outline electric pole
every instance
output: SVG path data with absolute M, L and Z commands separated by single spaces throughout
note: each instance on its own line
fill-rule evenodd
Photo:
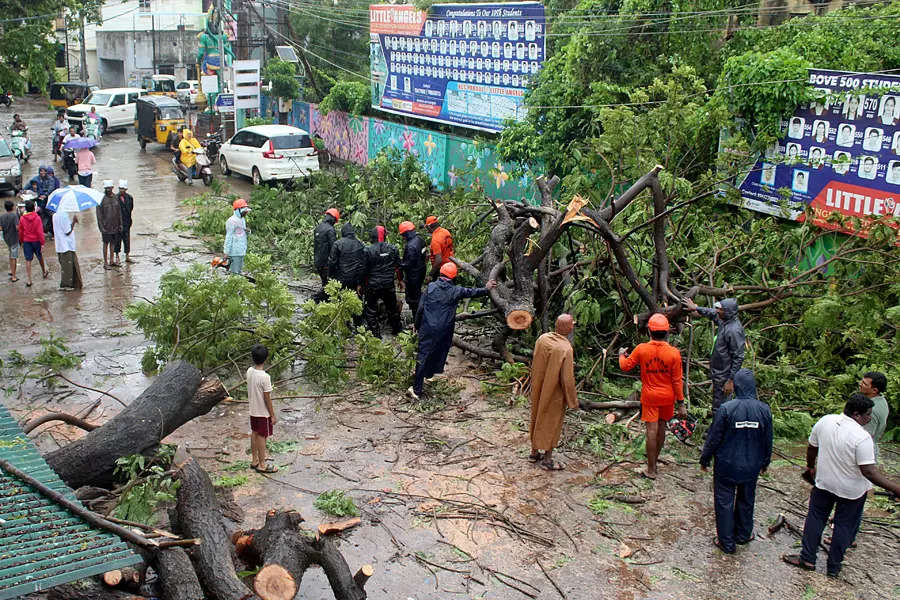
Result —
M 225 35 L 224 30 L 225 24 L 223 4 L 223 0 L 217 0 L 217 15 L 219 36 L 218 43 L 218 49 L 220 61 L 218 72 L 218 86 L 220 95 L 224 91 L 226 60 L 224 45 L 224 41 Z
M 88 80 L 88 75 L 85 38 L 85 17 L 83 13 L 80 16 L 80 44 L 81 80 L 86 83 Z

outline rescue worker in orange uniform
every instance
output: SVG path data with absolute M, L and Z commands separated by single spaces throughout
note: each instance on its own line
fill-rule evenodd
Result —
M 683 369 L 680 351 L 666 341 L 669 331 L 669 323 L 664 314 L 656 313 L 651 316 L 648 322 L 651 341 L 639 344 L 629 356 L 626 348 L 619 348 L 619 365 L 622 370 L 629 371 L 640 364 L 642 386 L 641 397 L 641 420 L 646 423 L 646 441 L 647 469 L 643 474 L 650 479 L 655 479 L 657 474 L 657 460 L 664 443 L 668 421 L 674 416 L 677 403 L 679 418 L 686 419 L 687 413 L 684 406 L 683 377 Z
M 430 252 L 432 265 L 431 276 L 431 281 L 437 281 L 440 275 L 440 270 L 443 265 L 448 263 L 453 255 L 453 242 L 452 237 L 449 231 L 439 225 L 439 221 L 437 217 L 432 215 L 427 217 L 425 222 L 426 228 L 431 234 Z

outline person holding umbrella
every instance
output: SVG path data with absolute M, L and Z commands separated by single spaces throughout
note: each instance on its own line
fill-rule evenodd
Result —
M 97 145 L 96 141 L 90 138 L 82 137 L 75 137 L 64 142 L 64 147 L 75 150 L 75 158 L 77 169 L 79 184 L 86 187 L 91 187 L 93 173 L 92 168 L 96 161 L 94 154 L 90 149 Z
M 70 186 L 56 190 L 49 196 L 47 204 L 47 211 L 53 213 L 53 223 L 56 248 L 61 269 L 61 275 L 60 288 L 64 290 L 77 290 L 83 287 L 79 264 L 77 260 L 74 233 L 74 227 L 78 222 L 77 214 L 70 217 L 68 213 L 75 213 L 99 206 L 104 196 L 97 191 L 83 186 Z
M 104 194 L 100 203 L 96 210 L 98 227 L 102 237 L 104 266 L 107 270 L 119 265 L 118 261 L 114 261 L 114 250 L 123 228 L 123 217 L 119 202 L 113 191 L 113 180 L 103 180 Z

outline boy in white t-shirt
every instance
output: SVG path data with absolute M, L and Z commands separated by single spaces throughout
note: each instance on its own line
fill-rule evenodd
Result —
M 274 426 L 277 421 L 271 398 L 273 388 L 270 375 L 265 372 L 264 365 L 268 357 L 268 350 L 264 345 L 256 344 L 251 350 L 251 354 L 254 365 L 248 368 L 246 376 L 248 394 L 251 434 L 251 446 L 252 458 L 251 467 L 261 473 L 273 473 L 277 471 L 276 467 L 268 462 L 266 443 L 268 437 L 272 435 Z

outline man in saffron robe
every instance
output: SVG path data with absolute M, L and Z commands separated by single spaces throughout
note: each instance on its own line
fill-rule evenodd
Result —
M 531 417 L 529 431 L 532 450 L 529 458 L 545 470 L 560 470 L 564 467 L 552 459 L 552 451 L 558 444 L 563 424 L 566 407 L 575 409 L 579 406 L 576 394 L 574 371 L 573 349 L 569 339 L 573 332 L 575 322 L 570 314 L 562 314 L 557 319 L 555 332 L 544 334 L 538 338 L 534 350 L 531 377 Z

